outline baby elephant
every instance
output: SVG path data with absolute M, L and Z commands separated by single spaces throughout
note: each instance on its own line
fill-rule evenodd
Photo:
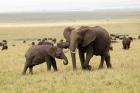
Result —
M 26 74 L 26 71 L 29 67 L 29 73 L 32 74 L 33 74 L 33 66 L 38 65 L 45 62 L 47 63 L 47 69 L 50 70 L 52 65 L 55 72 L 56 70 L 57 72 L 57 67 L 56 63 L 55 58 L 62 59 L 63 59 L 64 66 L 65 65 L 69 64 L 68 63 L 68 60 L 64 53 L 63 53 L 62 49 L 55 46 L 45 45 L 33 45 L 35 46 L 31 46 L 28 50 L 25 55 L 26 60 L 24 68 L 22 74 Z

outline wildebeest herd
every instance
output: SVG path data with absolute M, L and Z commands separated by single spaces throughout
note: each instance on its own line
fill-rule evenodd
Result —
M 39 43 L 33 42 L 31 42 L 32 47 L 31 45 L 30 47 L 27 51 L 25 55 L 26 60 L 22 74 L 26 74 L 27 69 L 29 68 L 29 73 L 32 74 L 33 74 L 33 66 L 38 65 L 45 62 L 47 63 L 47 69 L 50 70 L 52 65 L 54 71 L 57 71 L 57 66 L 55 58 L 62 59 L 65 66 L 66 65 L 68 64 L 68 60 L 64 52 L 63 53 L 63 49 L 69 49 L 70 51 L 71 56 L 72 60 L 73 70 L 75 70 L 77 69 L 76 64 L 76 57 L 75 52 L 76 54 L 76 49 L 78 49 L 79 57 L 81 64 L 81 68 L 85 70 L 91 70 L 91 66 L 89 64 L 90 59 L 94 56 L 92 55 L 101 56 L 101 59 L 100 64 L 98 68 L 100 69 L 103 68 L 104 61 L 106 62 L 107 68 L 112 68 L 112 65 L 110 61 L 110 55 L 109 51 L 114 49 L 113 48 L 111 45 L 111 43 L 116 43 L 120 40 L 121 40 L 123 49 L 129 49 L 132 41 L 136 39 L 138 38 L 136 38 L 132 37 L 133 36 L 118 34 L 109 34 L 107 30 L 99 26 L 92 27 L 88 26 L 82 26 L 78 28 L 77 29 L 72 27 L 66 27 L 64 30 L 63 35 L 65 39 L 66 40 L 60 40 L 58 43 L 56 38 L 49 38 L 37 39 L 37 42 Z M 2 40 L 0 43 L 1 48 L 2 46 L 1 50 L 7 50 L 8 48 L 8 44 L 7 40 Z M 28 42 L 25 40 L 22 41 L 24 44 Z M 140 36 L 137 37 L 140 39 Z M 16 46 L 14 43 L 13 46 Z
M 0 47 L 2 47 L 1 51 L 2 50 L 7 50 L 8 49 L 7 40 L 2 40 L 2 42 L 0 42 Z
M 110 34 L 111 43 L 117 43 L 119 41 L 117 40 L 122 40 L 122 43 L 123 49 L 129 49 L 130 47 L 131 42 L 137 38 L 134 38 L 134 37 L 127 35 L 122 35 L 114 34 Z M 140 39 L 139 37 L 138 35 L 138 39 Z

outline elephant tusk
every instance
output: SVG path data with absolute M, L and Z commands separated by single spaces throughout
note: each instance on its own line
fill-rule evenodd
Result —
M 71 53 L 75 54 L 76 52 L 70 50 Z
M 66 53 L 70 50 L 68 48 L 66 51 L 63 52 Z

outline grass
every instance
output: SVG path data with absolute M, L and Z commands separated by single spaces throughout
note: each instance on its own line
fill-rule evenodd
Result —
M 40 26 L 34 27 L 36 26 L 30 27 L 0 27 L 0 40 L 6 39 L 8 40 L 9 48 L 7 51 L 0 51 L 0 93 L 139 93 L 140 89 L 140 57 L 139 59 L 140 51 L 139 47 L 140 45 L 140 40 L 133 40 L 130 50 L 122 50 L 121 42 L 113 44 L 114 49 L 111 53 L 111 61 L 114 69 L 106 69 L 106 66 L 104 66 L 104 69 L 100 70 L 97 69 L 100 61 L 100 57 L 96 56 L 93 57 L 90 62 L 93 68 L 92 71 L 82 71 L 80 68 L 80 64 L 79 59 L 77 54 L 77 64 L 78 70 L 75 72 L 72 71 L 71 58 L 69 53 L 66 54 L 69 60 L 69 63 L 66 67 L 61 60 L 57 60 L 57 63 L 59 71 L 55 72 L 51 71 L 47 73 L 47 68 L 45 63 L 34 67 L 34 75 L 30 75 L 28 74 L 24 76 L 20 74 L 22 72 L 25 60 L 24 55 L 28 48 L 31 41 L 34 41 L 39 38 L 48 37 L 55 37 L 59 40 L 63 38 L 62 33 L 65 26 L 55 26 Z M 113 20 L 108 23 L 104 22 L 104 23 L 93 22 L 93 24 L 88 25 L 100 25 L 104 27 L 111 33 L 116 33 L 129 34 L 136 37 L 140 34 L 140 20 L 129 21 L 119 20 L 120 21 Z M 27 40 L 27 44 L 23 44 L 21 40 Z M 11 45 L 13 44 L 17 45 L 14 47 Z M 74 25 L 76 27 L 80 25 Z

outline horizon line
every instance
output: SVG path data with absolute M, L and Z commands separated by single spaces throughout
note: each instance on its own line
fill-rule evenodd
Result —
M 121 10 L 119 11 L 129 9 L 131 9 L 127 11 L 134 10 L 132 11 L 137 10 L 135 11 L 139 10 L 140 12 L 140 7 L 136 8 L 102 8 L 90 10 L 45 10 L 31 11 L 12 11 L 0 12 L 0 14 L 4 13 L 2 14 L 7 13 L 44 13 L 42 12 L 47 13 L 55 13 L 59 12 L 57 13 L 66 12 L 88 12 L 99 11 L 103 10 L 101 11 L 106 10 Z

